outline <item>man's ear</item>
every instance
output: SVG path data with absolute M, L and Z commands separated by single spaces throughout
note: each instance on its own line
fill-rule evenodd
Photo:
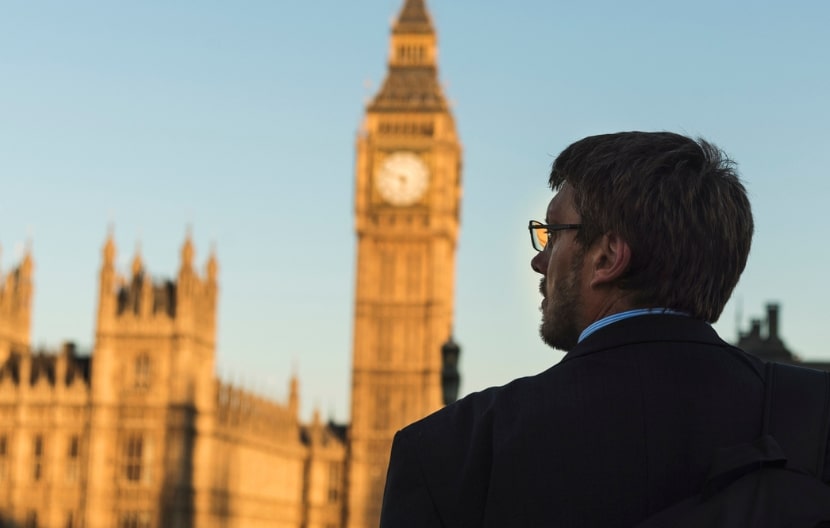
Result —
M 627 242 L 617 234 L 607 233 L 598 240 L 592 256 L 592 273 L 590 281 L 590 286 L 594 287 L 612 283 L 625 274 L 631 264 L 631 250 Z

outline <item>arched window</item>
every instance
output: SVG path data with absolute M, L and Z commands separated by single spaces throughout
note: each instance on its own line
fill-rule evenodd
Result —
M 0 482 L 6 480 L 8 471 L 9 449 L 8 436 L 4 433 L 0 435 Z
M 124 446 L 124 476 L 128 481 L 135 482 L 140 482 L 142 478 L 144 443 L 142 436 L 139 434 L 131 434 L 126 439 Z
M 33 444 L 33 479 L 36 483 L 41 480 L 43 476 L 44 443 L 42 435 L 39 434 L 34 437 Z
M 73 483 L 77 482 L 79 478 L 80 456 L 80 435 L 71 435 L 68 440 L 67 450 L 66 479 L 67 483 Z
M 151 379 L 151 363 L 149 355 L 144 352 L 135 358 L 134 375 L 134 388 L 138 390 L 145 390 L 150 387 Z

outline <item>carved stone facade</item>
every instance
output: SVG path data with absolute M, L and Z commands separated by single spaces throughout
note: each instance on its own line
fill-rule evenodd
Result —
M 455 264 L 461 190 L 461 145 L 437 75 L 437 38 L 424 0 L 405 0 L 392 32 L 387 78 L 368 108 L 357 139 L 356 185 L 357 277 L 352 379 L 352 426 L 323 424 L 316 413 L 310 424 L 300 423 L 298 380 L 291 379 L 289 402 L 278 403 L 217 380 L 215 372 L 218 261 L 211 254 L 202 272 L 196 271 L 193 246 L 188 236 L 182 247 L 179 274 L 174 280 L 153 280 L 139 254 L 134 257 L 129 275 L 121 275 L 115 268 L 116 247 L 111 235 L 103 245 L 95 339 L 91 355 L 80 355 L 70 343 L 58 352 L 32 351 L 30 341 L 33 260 L 28 251 L 19 267 L 0 277 L 0 526 L 52 528 L 246 528 L 269 527 L 314 528 L 366 528 L 377 526 L 390 444 L 395 431 L 443 405 L 441 353 L 449 359 L 442 372 L 449 399 L 458 386 L 457 347 L 451 339 Z
M 298 419 L 299 392 L 297 379 L 291 379 L 289 402 L 281 405 L 217 380 L 214 373 L 218 260 L 211 254 L 202 275 L 193 268 L 194 248 L 188 238 L 182 248 L 180 270 L 176 281 L 152 281 L 139 255 L 134 258 L 130 277 L 120 276 L 114 268 L 116 246 L 110 237 L 104 245 L 95 346 L 91 357 L 80 357 L 70 344 L 57 354 L 31 351 L 28 338 L 32 289 L 32 257 L 27 254 L 21 266 L 7 274 L 0 292 L 0 348 L 5 355 L 0 362 L 0 526 L 63 528 L 287 527 L 330 528 L 341 527 L 344 506 L 345 428 L 321 424 L 317 415 L 311 424 L 302 424 Z

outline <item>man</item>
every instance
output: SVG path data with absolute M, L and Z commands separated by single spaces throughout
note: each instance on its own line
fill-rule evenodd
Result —
M 555 192 L 544 221 L 529 225 L 536 254 L 530 265 L 541 277 L 542 340 L 568 353 L 560 363 L 541 374 L 472 395 L 398 432 L 393 445 L 381 520 L 382 527 L 444 526 L 448 527 L 631 526 L 700 490 L 716 448 L 752 441 L 761 432 L 764 364 L 720 339 L 709 324 L 717 320 L 746 264 L 754 228 L 750 205 L 733 163 L 712 144 L 671 133 L 630 132 L 585 138 L 568 147 L 555 161 L 548 181 Z

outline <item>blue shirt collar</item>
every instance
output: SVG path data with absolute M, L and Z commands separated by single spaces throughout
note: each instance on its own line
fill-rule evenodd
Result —
M 591 324 L 582 331 L 578 339 L 578 343 L 582 341 L 590 335 L 601 328 L 622 320 L 644 315 L 653 314 L 664 314 L 688 316 L 687 313 L 667 308 L 642 308 L 629 310 L 613 314 L 602 318 Z

